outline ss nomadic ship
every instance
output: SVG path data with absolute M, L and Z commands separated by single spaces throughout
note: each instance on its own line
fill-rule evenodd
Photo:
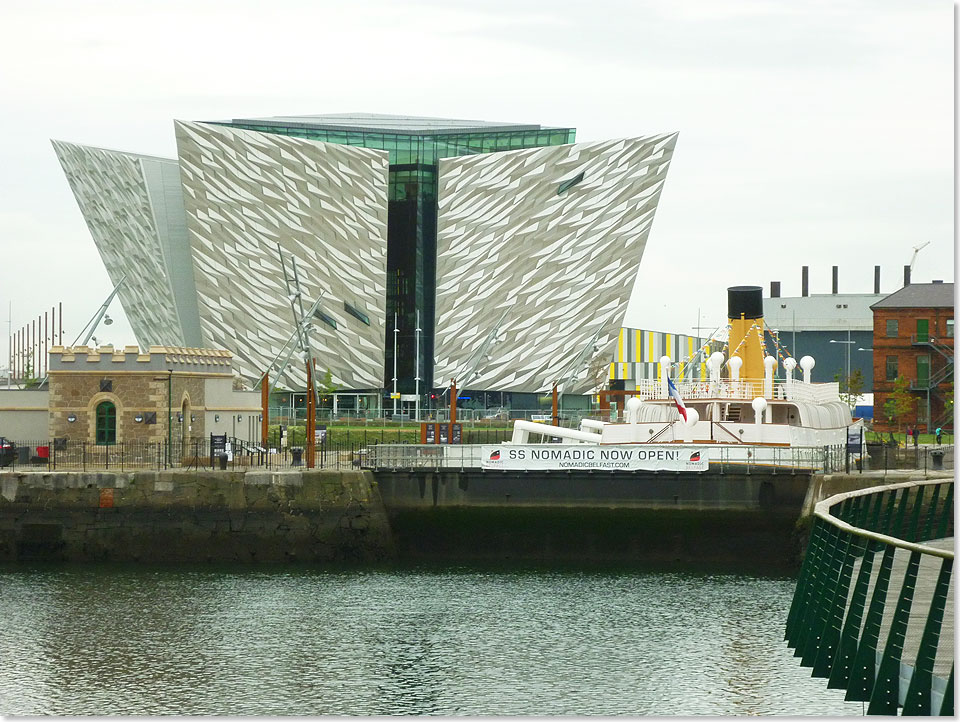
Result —
M 669 356 L 660 357 L 659 379 L 638 380 L 636 390 L 622 392 L 628 397 L 622 407 L 622 423 L 585 418 L 576 430 L 517 419 L 510 444 L 502 445 L 501 457 L 515 456 L 508 447 L 551 441 L 566 445 L 594 445 L 601 448 L 587 456 L 610 459 L 613 445 L 626 450 L 637 445 L 689 445 L 690 455 L 675 449 L 673 455 L 684 461 L 680 468 L 702 470 L 708 460 L 794 466 L 805 465 L 803 459 L 823 458 L 824 449 L 840 450 L 852 438 L 861 439 L 862 420 L 853 421 L 850 406 L 841 399 L 839 382 L 812 382 L 815 359 L 806 355 L 798 361 L 787 354 L 782 360 L 783 378 L 775 379 L 779 358 L 765 354 L 761 288 L 753 285 L 728 288 L 728 356 L 718 350 L 706 357 L 707 343 L 702 349 L 709 378 L 693 380 L 670 377 L 674 364 Z M 800 378 L 793 377 L 799 365 Z M 501 466 L 488 461 L 485 466 Z

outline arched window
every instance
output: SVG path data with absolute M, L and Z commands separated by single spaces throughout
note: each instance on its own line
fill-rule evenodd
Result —
M 116 444 L 116 407 L 111 401 L 104 401 L 97 406 L 96 411 L 96 444 Z

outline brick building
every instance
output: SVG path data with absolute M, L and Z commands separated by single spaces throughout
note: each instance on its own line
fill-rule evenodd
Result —
M 946 405 L 948 398 L 952 400 L 954 351 L 954 284 L 935 281 L 928 284 L 911 284 L 870 306 L 873 312 L 874 402 L 876 429 L 882 431 L 898 431 L 904 425 L 916 426 L 927 433 L 939 426 L 953 429 L 953 415 Z M 899 375 L 908 379 L 911 396 L 915 402 L 910 412 L 896 423 L 892 422 L 884 408 Z

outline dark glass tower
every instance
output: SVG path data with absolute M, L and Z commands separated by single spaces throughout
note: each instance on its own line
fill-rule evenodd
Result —
M 420 311 L 420 391 L 425 394 L 432 385 L 433 376 L 436 266 L 438 162 L 440 158 L 574 143 L 576 129 L 543 127 L 539 125 L 353 113 L 308 116 L 286 116 L 218 121 L 212 123 L 251 130 L 389 151 L 389 165 L 385 357 L 384 388 L 392 389 L 394 349 L 394 313 L 397 319 L 397 388 L 400 393 L 413 393 L 415 389 L 416 311 Z

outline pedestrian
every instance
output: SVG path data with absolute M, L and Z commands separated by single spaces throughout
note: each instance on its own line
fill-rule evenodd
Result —
M 936 437 L 936 442 L 938 446 L 942 444 L 942 429 L 941 427 L 937 427 L 935 431 Z
M 913 442 L 915 449 L 918 449 L 919 437 L 919 429 L 914 427 L 913 432 Z

